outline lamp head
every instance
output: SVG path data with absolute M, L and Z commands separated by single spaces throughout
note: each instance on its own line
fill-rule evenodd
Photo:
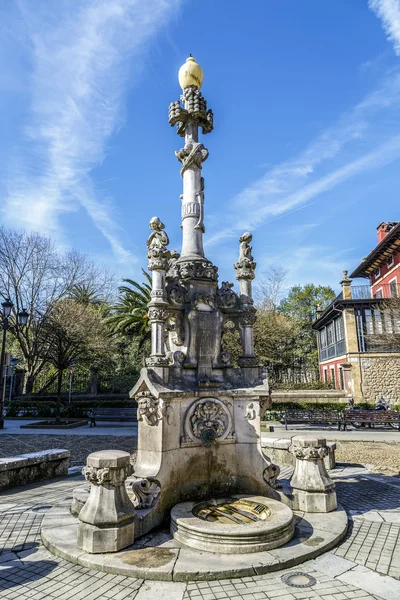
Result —
M 203 71 L 194 58 L 190 55 L 186 60 L 179 70 L 178 75 L 179 84 L 183 90 L 189 87 L 193 87 L 200 90 L 203 80 Z
M 24 326 L 26 325 L 27 321 L 28 321 L 29 315 L 28 311 L 24 308 L 18 313 L 18 321 L 19 325 Z
M 10 315 L 14 305 L 10 299 L 6 299 L 2 304 L 2 308 L 3 316 L 7 319 Z

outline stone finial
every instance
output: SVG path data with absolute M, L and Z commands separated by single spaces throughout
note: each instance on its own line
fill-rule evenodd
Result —
M 292 438 L 292 444 L 289 449 L 296 459 L 295 471 L 290 483 L 293 490 L 293 495 L 295 499 L 295 509 L 313 513 L 321 513 L 330 512 L 337 509 L 337 505 L 336 494 L 334 490 L 335 484 L 330 478 L 326 470 L 324 459 L 328 452 L 325 438 L 314 437 L 310 436 L 296 436 Z
M 87 459 L 87 466 L 82 470 L 86 479 L 91 485 L 89 497 L 79 514 L 78 547 L 83 550 L 90 553 L 102 553 L 115 552 L 132 544 L 134 540 L 134 508 L 127 494 L 125 487 L 125 480 L 133 471 L 130 461 L 130 453 L 116 450 L 107 450 L 90 454 Z
M 343 299 L 347 300 L 352 298 L 352 293 L 351 286 L 352 280 L 349 278 L 347 269 L 342 272 L 344 276 L 340 283 L 342 287 L 342 291 Z
M 255 276 L 254 272 L 256 267 L 252 254 L 252 246 L 249 244 L 252 240 L 252 234 L 246 231 L 239 239 L 240 244 L 239 257 L 238 262 L 234 266 L 236 273 L 236 278 L 239 280 L 253 280 Z
M 156 270 L 165 271 L 168 269 L 170 254 L 167 248 L 169 242 L 169 238 L 164 230 L 165 226 L 158 217 L 152 217 L 149 224 L 150 228 L 152 231 L 146 243 L 148 249 L 147 253 L 147 257 L 149 261 L 148 266 L 149 270 Z

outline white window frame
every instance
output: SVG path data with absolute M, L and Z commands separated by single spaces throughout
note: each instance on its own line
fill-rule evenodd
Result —
M 377 279 L 381 276 L 380 267 L 377 267 L 374 271 L 374 275 L 375 279 Z
M 387 260 L 387 267 L 390 268 L 393 266 L 394 262 L 394 257 L 392 254 Z
M 396 283 L 397 295 L 398 296 L 394 296 L 390 295 L 390 297 L 399 297 L 399 285 L 397 281 L 397 277 L 395 277 L 390 280 L 389 279 L 388 285 L 390 292 L 391 295 L 391 293 L 390 284 L 394 282 Z

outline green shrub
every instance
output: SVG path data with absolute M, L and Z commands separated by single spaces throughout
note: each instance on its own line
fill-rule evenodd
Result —
M 293 409 L 314 410 L 338 410 L 339 412 L 349 408 L 349 404 L 346 402 L 294 402 L 283 402 L 281 403 L 273 404 L 273 409 L 266 411 L 266 412 L 263 418 L 264 421 L 279 421 L 283 419 L 284 411 Z M 374 408 L 374 404 L 362 403 L 365 408 L 370 409 Z
M 273 384 L 273 390 L 331 390 L 335 388 L 332 382 L 326 383 L 322 381 L 314 381 L 316 382 L 303 383 L 305 382 L 297 383 L 291 382 L 283 383 L 281 382 Z

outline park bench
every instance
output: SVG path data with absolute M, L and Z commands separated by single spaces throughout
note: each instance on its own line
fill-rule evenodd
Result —
M 288 424 L 324 424 L 337 423 L 340 431 L 341 421 L 341 416 L 339 410 L 326 410 L 314 409 L 310 410 L 300 409 L 290 409 L 284 411 L 284 419 L 285 429 L 288 430 Z
M 389 425 L 397 428 L 400 432 L 400 413 L 396 410 L 372 410 L 350 409 L 343 412 L 343 424 L 345 431 L 348 423 L 352 424 L 356 427 L 363 424 Z
M 96 426 L 96 421 L 137 421 L 137 408 L 117 408 L 95 408 L 91 409 L 88 413 L 88 417 L 90 420 L 90 427 Z

